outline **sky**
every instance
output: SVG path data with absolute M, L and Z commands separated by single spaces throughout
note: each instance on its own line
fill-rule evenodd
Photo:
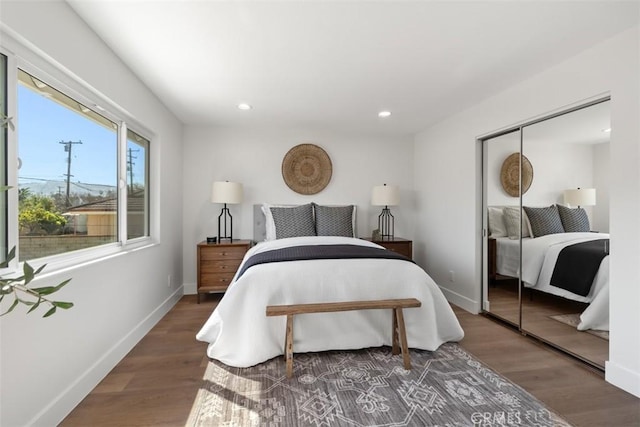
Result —
M 83 144 L 73 144 L 71 150 L 71 181 L 92 184 L 117 185 L 117 135 L 114 129 L 109 129 L 79 114 L 20 84 L 18 84 L 18 154 L 22 164 L 18 172 L 21 182 L 30 178 L 53 180 L 66 180 L 68 154 L 62 141 L 81 141 Z M 144 151 L 135 151 L 131 154 L 138 159 L 133 160 L 134 182 L 142 182 L 144 171 Z M 142 148 L 136 144 L 129 142 L 128 146 L 136 150 Z

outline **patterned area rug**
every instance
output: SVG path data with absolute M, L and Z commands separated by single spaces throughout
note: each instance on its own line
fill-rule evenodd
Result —
M 374 348 L 354 351 L 335 351 L 294 355 L 294 377 L 286 379 L 284 357 L 278 357 L 251 368 L 232 368 L 216 361 L 210 362 L 190 415 L 187 426 L 456 426 L 569 426 L 569 424 L 547 409 L 544 404 L 524 390 L 485 366 L 455 344 L 444 344 L 435 352 L 411 350 L 412 371 L 403 370 L 401 355 L 392 355 L 389 347 Z
M 571 314 L 548 316 L 555 320 L 573 327 L 576 328 L 580 322 L 580 314 L 579 313 L 575 314 Z M 599 337 L 606 340 L 609 340 L 609 331 L 590 330 L 582 331 Z

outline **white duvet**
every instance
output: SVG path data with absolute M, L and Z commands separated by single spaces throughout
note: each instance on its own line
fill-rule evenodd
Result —
M 568 245 L 599 239 L 609 238 L 609 234 L 584 232 L 585 233 L 564 233 L 552 234 L 534 238 L 522 238 L 522 279 L 527 287 L 573 300 L 590 304 L 581 315 L 581 322 L 576 329 L 583 330 L 591 329 L 604 330 L 609 330 L 609 257 L 607 256 L 603 259 L 588 296 L 578 295 L 561 288 L 552 286 L 550 282 L 559 252 Z M 519 244 L 517 240 L 499 239 L 497 253 L 498 273 L 517 277 L 519 272 L 518 263 Z
M 239 278 L 235 278 L 211 316 L 196 336 L 198 340 L 208 342 L 207 356 L 234 367 L 249 367 L 283 354 L 286 317 L 266 317 L 265 310 L 267 305 L 401 298 L 416 298 L 422 302 L 422 307 L 403 310 L 409 347 L 434 351 L 443 343 L 462 339 L 464 334 L 451 308 L 435 282 L 417 265 L 403 260 L 383 259 L 335 259 L 280 262 L 256 265 L 250 268 Z M 391 310 L 361 310 L 357 311 L 295 315 L 294 320 L 294 352 L 308 352 L 335 349 L 357 349 L 391 344 Z M 292 245 L 327 244 L 351 244 L 380 247 L 373 243 L 359 239 L 343 237 L 298 237 L 260 243 L 249 250 L 243 262 L 253 254 Z

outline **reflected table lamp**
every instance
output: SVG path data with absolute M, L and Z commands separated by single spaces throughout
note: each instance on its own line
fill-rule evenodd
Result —
M 399 203 L 399 190 L 397 186 L 384 184 L 380 186 L 374 186 L 372 191 L 371 204 L 375 206 L 384 206 L 381 213 L 378 218 L 378 228 L 380 233 L 380 237 L 383 241 L 385 238 L 390 239 L 394 239 L 394 218 L 390 211 L 389 206 L 397 206 Z
M 227 239 L 232 242 L 232 217 L 226 204 L 236 204 L 241 203 L 243 196 L 243 187 L 241 183 L 225 181 L 223 182 L 213 182 L 212 186 L 211 199 L 211 203 L 222 203 L 224 206 L 218 218 L 218 243 L 223 239 Z M 224 229 L 224 235 L 221 234 Z
M 578 188 L 576 189 L 571 189 L 565 190 L 564 195 L 564 202 L 572 207 L 592 206 L 596 205 L 596 188 Z

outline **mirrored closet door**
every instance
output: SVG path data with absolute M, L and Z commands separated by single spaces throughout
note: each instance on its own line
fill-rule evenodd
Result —
M 524 333 L 540 339 L 596 366 L 603 368 L 608 356 L 608 284 L 609 246 L 608 234 L 609 103 L 607 99 L 547 119 L 535 121 L 483 141 L 484 192 L 483 205 L 486 215 L 484 311 L 511 324 Z

